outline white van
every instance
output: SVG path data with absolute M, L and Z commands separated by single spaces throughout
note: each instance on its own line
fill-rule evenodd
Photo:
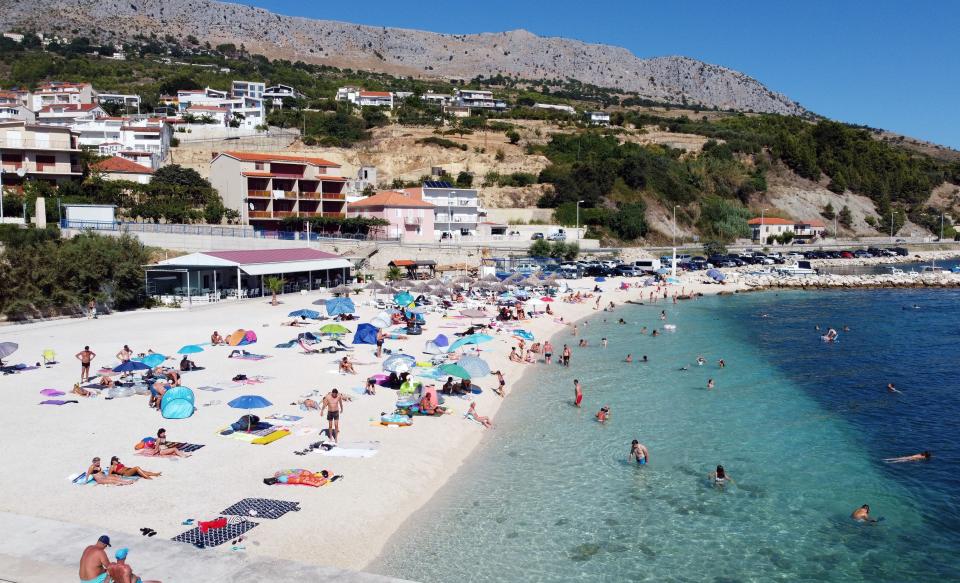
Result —
M 653 273 L 662 268 L 662 265 L 659 259 L 644 259 L 634 261 L 633 265 L 637 268 L 643 271 Z

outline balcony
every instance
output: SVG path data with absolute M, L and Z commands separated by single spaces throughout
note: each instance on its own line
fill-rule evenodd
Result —
M 299 194 L 297 191 L 282 191 L 283 193 L 283 198 L 290 199 L 297 199 Z
M 270 191 L 262 190 L 248 190 L 248 198 L 272 198 L 272 195 Z
M 321 198 L 321 194 L 318 192 L 299 192 L 299 199 L 304 199 L 317 200 Z
M 322 198 L 325 200 L 345 200 L 347 196 L 343 193 L 323 193 Z
M 249 211 L 248 218 L 255 219 L 269 219 L 274 218 L 272 211 Z
M 283 218 L 296 217 L 298 212 L 294 211 L 273 211 L 274 218 L 278 218 L 282 219 Z
M 324 212 L 321 216 L 335 218 L 339 218 L 341 219 L 346 218 L 346 213 L 344 212 Z

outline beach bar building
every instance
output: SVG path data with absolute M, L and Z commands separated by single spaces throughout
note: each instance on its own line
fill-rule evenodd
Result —
M 161 303 L 187 305 L 215 302 L 224 299 L 239 299 L 262 296 L 270 293 L 264 281 L 271 276 L 281 278 L 285 281 L 283 294 L 336 286 L 349 280 L 352 263 L 341 256 L 308 248 L 290 248 L 285 249 L 210 251 L 194 253 L 165 260 L 145 267 L 145 283 L 148 296 L 157 298 Z

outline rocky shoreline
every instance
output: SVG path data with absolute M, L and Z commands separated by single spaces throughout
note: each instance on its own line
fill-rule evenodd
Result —
M 932 273 L 928 274 L 907 273 L 899 274 L 847 275 L 823 274 L 799 276 L 767 275 L 744 275 L 737 282 L 746 288 L 740 291 L 757 291 L 769 289 L 849 289 L 890 288 L 960 288 L 960 274 L 948 273 Z

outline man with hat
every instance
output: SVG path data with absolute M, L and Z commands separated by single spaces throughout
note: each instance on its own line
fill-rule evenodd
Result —
M 111 565 L 104 548 L 111 546 L 109 536 L 103 534 L 95 544 L 86 547 L 83 552 L 80 560 L 79 573 L 79 578 L 82 583 L 104 583 L 108 578 L 107 568 Z

